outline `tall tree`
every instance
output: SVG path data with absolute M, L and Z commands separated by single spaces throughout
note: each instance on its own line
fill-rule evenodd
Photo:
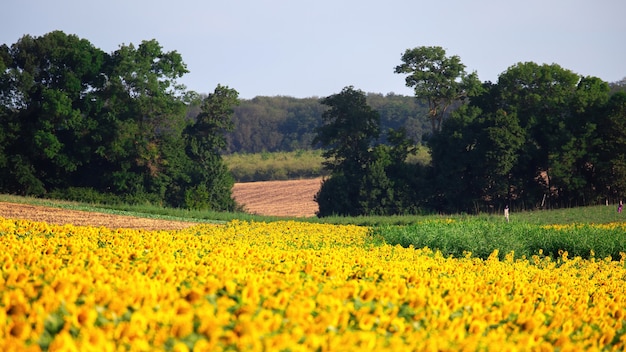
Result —
M 108 178 L 105 182 L 117 193 L 129 193 L 143 192 L 164 195 L 171 180 L 168 174 L 168 166 L 172 163 L 165 158 L 163 143 L 181 138 L 181 134 L 187 123 L 185 116 L 185 87 L 177 83 L 177 79 L 188 72 L 180 54 L 175 51 L 165 52 L 156 40 L 144 41 L 136 47 L 132 44 L 122 46 L 112 54 L 107 62 L 106 76 L 108 80 L 102 95 L 105 102 L 103 113 L 112 126 L 109 130 L 102 132 L 107 134 L 98 154 L 102 159 L 99 168 L 106 169 Z
M 220 210 L 234 210 L 234 202 L 231 196 L 232 180 L 219 154 L 226 147 L 225 134 L 232 129 L 232 108 L 238 101 L 236 91 L 220 86 L 202 102 L 198 116 L 186 116 L 188 104 L 198 94 L 186 91 L 176 80 L 188 72 L 180 54 L 174 51 L 165 52 L 156 40 L 144 41 L 139 46 L 123 45 L 109 56 L 86 41 L 56 30 L 41 37 L 25 36 L 10 47 L 0 45 L 0 191 L 40 196 L 52 190 L 57 194 L 94 195 L 100 199 L 103 193 L 107 193 L 107 200 L 163 204 L 172 206 L 207 207 Z
M 187 128 L 184 133 L 186 140 L 186 152 L 191 161 L 189 176 L 191 185 L 185 190 L 185 203 L 189 208 L 233 211 L 237 207 L 232 197 L 232 188 L 234 180 L 220 154 L 226 147 L 226 133 L 232 131 L 234 127 L 232 120 L 233 109 L 239 102 L 237 91 L 224 86 L 218 85 L 213 92 L 204 99 L 201 106 L 201 112 L 196 118 L 195 123 Z
M 406 50 L 401 59 L 403 63 L 395 67 L 395 73 L 407 75 L 405 79 L 407 87 L 413 87 L 416 98 L 425 100 L 428 104 L 429 114 L 433 133 L 440 131 L 443 118 L 449 108 L 453 103 L 477 94 L 481 91 L 481 84 L 476 73 L 466 74 L 464 65 L 458 56 L 447 57 L 444 49 L 437 46 L 424 46 Z
M 369 151 L 373 144 L 380 136 L 380 118 L 378 112 L 367 105 L 365 93 L 350 86 L 343 89 L 340 93 L 321 99 L 321 103 L 330 108 L 322 114 L 323 125 L 317 129 L 317 134 L 313 141 L 314 145 L 320 144 L 325 150 L 323 155 L 327 160 L 324 165 L 330 172 L 344 172 L 348 170 L 352 172 L 357 172 L 365 167 L 369 161 L 370 155 Z
M 323 125 L 317 129 L 317 134 L 313 142 L 326 150 L 322 153 L 326 160 L 323 165 L 331 172 L 331 178 L 323 182 L 322 186 L 316 197 L 319 207 L 319 215 L 323 216 L 335 214 L 356 215 L 363 212 L 359 205 L 364 203 L 360 196 L 363 189 L 363 175 L 367 173 L 373 159 L 370 151 L 380 134 L 380 119 L 378 113 L 367 105 L 365 93 L 350 86 L 343 89 L 340 93 L 321 99 L 321 103 L 330 108 L 322 114 Z

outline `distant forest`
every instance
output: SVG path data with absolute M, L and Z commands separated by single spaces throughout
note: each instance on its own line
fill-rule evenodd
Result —
M 317 130 L 322 125 L 322 114 L 328 108 L 320 103 L 320 98 L 316 97 L 304 98 L 297 98 L 286 96 L 259 96 L 249 100 L 241 99 L 239 105 L 235 107 L 232 118 L 234 129 L 226 134 L 227 145 L 224 154 L 241 153 L 252 153 L 305 150 L 313 148 L 312 143 Z M 413 96 L 404 96 L 391 93 L 385 95 L 377 93 L 367 93 L 367 104 L 379 112 L 381 121 L 381 130 L 396 129 L 402 126 L 406 129 L 408 138 L 419 144 L 422 140 L 423 135 L 431 133 L 427 107 Z M 193 119 L 200 111 L 199 103 L 189 106 L 188 116 Z
M 258 96 L 252 99 L 240 99 L 240 104 L 233 108 L 234 112 L 232 118 L 234 130 L 226 134 L 227 146 L 222 152 L 226 154 L 241 153 L 254 153 L 303 150 L 314 149 L 312 143 L 317 130 L 322 124 L 322 114 L 328 108 L 320 103 L 320 97 L 298 98 L 287 96 Z M 370 92 L 366 94 L 367 104 L 374 110 L 378 111 L 381 121 L 381 130 L 397 129 L 403 126 L 407 132 L 407 137 L 417 144 L 424 144 L 424 137 L 433 133 L 428 114 L 428 106 L 422 101 L 413 96 L 405 96 L 392 93 L 384 94 Z M 610 94 L 620 91 L 626 91 L 626 78 L 620 81 L 609 83 Z M 196 117 L 200 110 L 199 102 L 189 106 L 187 114 L 189 118 Z M 447 116 L 461 104 L 454 104 Z M 378 142 L 385 144 L 385 139 Z

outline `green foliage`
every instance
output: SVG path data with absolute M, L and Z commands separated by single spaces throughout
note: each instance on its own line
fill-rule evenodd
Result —
M 626 240 L 623 235 L 623 228 L 610 226 L 602 227 L 591 224 L 566 226 L 562 229 L 551 227 L 544 227 L 522 222 L 503 223 L 503 219 L 492 220 L 475 218 L 458 221 L 441 219 L 437 220 L 428 220 L 405 226 L 380 226 L 372 229 L 370 236 L 383 238 L 387 244 L 397 244 L 407 247 L 421 248 L 426 247 L 440 252 L 445 256 L 462 257 L 470 254 L 474 257 L 486 259 L 496 250 L 500 259 L 511 253 L 517 258 L 530 258 L 535 255 L 548 256 L 556 260 L 566 251 L 570 257 L 580 257 L 587 259 L 593 257 L 604 258 L 608 257 L 618 261 L 622 253 L 626 253 Z
M 388 130 L 386 136 L 387 145 L 380 143 L 380 120 L 377 112 L 368 106 L 364 94 L 347 86 L 341 93 L 323 99 L 322 103 L 331 107 L 323 115 L 324 125 L 317 130 L 318 134 L 314 140 L 325 149 L 323 155 L 326 159 L 324 166 L 330 173 L 330 177 L 323 182 L 320 190 L 315 198 L 319 206 L 318 216 L 322 217 L 334 215 L 379 215 L 398 214 L 417 211 L 419 201 L 416 195 L 415 186 L 419 183 L 416 177 L 420 167 L 416 164 L 406 164 L 407 157 L 417 151 L 407 136 L 407 130 L 401 127 L 396 130 Z
M 194 187 L 188 188 L 185 192 L 185 203 L 188 208 L 193 209 L 214 209 L 214 205 L 210 200 L 211 194 L 205 185 L 201 184 Z
M 12 159 L 14 170 L 4 170 L 1 176 L 5 190 L 25 194 L 42 195 L 51 187 L 68 185 L 65 175 L 74 173 L 83 165 L 88 163 L 93 150 L 87 147 L 86 143 L 97 130 L 97 122 L 81 113 L 82 109 L 89 109 L 93 104 L 91 90 L 101 88 L 104 80 L 97 74 L 103 69 L 105 54 L 91 45 L 88 41 L 59 31 L 55 31 L 36 39 L 27 35 L 10 47 L 3 48 L 3 66 L 7 69 L 0 71 L 0 95 L 2 102 L 2 134 L 0 150 Z
M 319 98 L 297 98 L 282 96 L 267 97 L 260 96 L 252 99 L 242 99 L 240 105 L 234 108 L 233 121 L 237 128 L 226 135 L 228 144 L 224 151 L 228 154 L 240 153 L 253 154 L 267 152 L 287 152 L 309 149 L 315 136 L 315 129 L 322 125 L 322 114 L 328 108 L 319 102 Z M 401 127 L 406 128 L 408 137 L 416 143 L 421 143 L 422 135 L 430 133 L 430 125 L 428 119 L 426 107 L 413 97 L 409 96 L 396 95 L 392 93 L 385 95 L 373 93 L 366 93 L 367 104 L 379 112 L 381 121 L 381 130 L 394 129 Z M 382 142 L 386 143 L 383 136 Z
M 319 206 L 319 216 L 326 216 L 334 214 L 351 215 L 386 213 L 387 203 L 392 201 L 392 185 L 386 176 L 385 169 L 388 165 L 387 154 L 380 148 L 373 152 L 374 142 L 378 140 L 380 133 L 380 118 L 377 112 L 367 105 L 365 94 L 351 87 L 346 87 L 339 93 L 322 99 L 321 103 L 330 107 L 322 116 L 324 122 L 312 143 L 321 145 L 324 150 L 323 155 L 326 160 L 323 165 L 331 174 L 330 179 L 324 181 L 319 192 L 315 198 Z
M 626 193 L 626 92 L 619 92 L 612 95 L 603 112 L 598 115 L 597 130 L 596 140 L 591 144 L 593 145 L 591 152 L 598 156 L 594 166 L 597 168 L 597 188 L 609 199 L 616 201 L 623 198 Z
M 608 166 L 621 151 L 611 151 L 615 154 L 608 157 L 611 140 L 619 140 L 618 136 L 608 136 L 623 129 L 615 124 L 614 133 L 604 129 L 610 125 L 610 114 L 603 113 L 609 101 L 608 85 L 595 77 L 581 77 L 556 65 L 539 65 L 532 63 L 520 63 L 510 68 L 500 76 L 497 84 L 485 84 L 481 95 L 474 97 L 469 104 L 458 109 L 443 123 L 441 131 L 428 140 L 431 149 L 434 181 L 433 208 L 443 212 L 478 212 L 501 208 L 506 204 L 518 209 L 545 208 L 595 204 L 607 199 L 616 200 L 620 195 L 617 178 L 611 178 L 615 169 Z
M 47 194 L 48 198 L 70 201 L 83 202 L 91 204 L 115 204 L 119 205 L 124 204 L 122 197 L 112 194 L 106 194 L 98 191 L 92 188 L 70 187 L 71 188 L 53 190 Z
M 331 172 L 342 172 L 349 178 L 355 173 L 359 173 L 370 161 L 370 149 L 378 138 L 380 134 L 380 117 L 378 113 L 366 104 L 366 95 L 362 92 L 351 87 L 346 87 L 340 93 L 321 99 L 320 103 L 326 105 L 330 108 L 322 115 L 323 125 L 316 130 L 317 134 L 313 141 L 313 145 L 320 145 L 325 150 L 323 155 L 326 159 L 324 165 Z
M 187 106 L 197 94 L 185 90 L 176 80 L 188 72 L 180 54 L 174 51 L 165 52 L 156 40 L 144 41 L 138 45 L 123 45 L 111 54 L 104 53 L 86 40 L 57 31 L 38 37 L 25 36 L 10 47 L 2 46 L 0 50 L 0 119 L 0 191 L 26 195 L 62 197 L 72 199 L 83 197 L 86 201 L 144 203 L 184 207 L 186 190 L 206 189 L 206 199 L 198 199 L 193 203 L 225 210 L 234 209 L 235 205 L 230 196 L 233 181 L 219 155 L 226 145 L 225 133 L 231 130 L 232 99 L 236 99 L 236 92 L 220 86 L 204 101 L 199 116 L 186 116 Z
M 519 162 L 513 171 L 514 176 L 513 187 L 526 194 L 526 202 L 539 204 L 540 200 L 549 206 L 556 205 L 560 198 L 569 198 L 567 194 L 572 182 L 566 179 L 567 175 L 575 174 L 575 164 L 584 163 L 583 156 L 577 153 L 585 150 L 584 133 L 591 132 L 593 127 L 574 110 L 580 76 L 555 64 L 549 65 L 539 65 L 528 61 L 511 67 L 500 75 L 497 86 L 500 101 L 507 103 L 503 110 L 518 115 L 520 127 L 526 131 L 526 142 L 523 149 L 519 151 Z
M 465 98 L 478 94 L 482 89 L 476 73 L 466 74 L 465 67 L 458 56 L 447 57 L 444 49 L 436 46 L 428 48 L 424 46 L 406 50 L 401 59 L 403 63 L 395 68 L 395 73 L 407 74 L 405 81 L 407 87 L 412 87 L 417 98 L 428 102 L 429 116 L 432 126 L 432 131 L 436 132 L 440 130 L 444 115 L 448 109 L 453 103 Z
M 197 117 L 195 122 L 184 131 L 184 137 L 186 141 L 186 153 L 191 161 L 187 175 L 190 181 L 185 193 L 185 206 L 196 209 L 207 209 L 231 211 L 235 209 L 236 205 L 231 195 L 231 191 L 234 181 L 219 153 L 226 147 L 225 133 L 233 129 L 232 119 L 233 107 L 238 104 L 238 93 L 233 89 L 218 85 L 214 92 L 204 99 L 201 108 L 201 112 Z
M 442 130 L 428 141 L 431 148 L 433 172 L 437 176 L 433 181 L 436 197 L 432 206 L 440 212 L 474 212 L 495 207 L 501 207 L 509 203 L 510 175 L 517 162 L 518 156 L 525 139 L 524 132 L 520 127 L 516 115 L 499 110 L 493 113 L 484 113 L 481 109 L 471 106 L 463 106 L 452 114 L 444 123 Z
M 318 204 L 319 209 L 318 214 L 319 217 L 333 216 L 353 216 L 358 215 L 354 199 L 356 199 L 355 188 L 348 178 L 343 175 L 335 175 L 332 177 L 324 180 L 319 191 L 315 196 L 315 200 Z

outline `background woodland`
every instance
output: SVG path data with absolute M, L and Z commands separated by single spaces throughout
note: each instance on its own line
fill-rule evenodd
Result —
M 122 46 L 108 54 L 79 37 L 56 31 L 39 37 L 25 36 L 12 45 L 0 45 L 0 193 L 104 202 L 148 203 L 174 207 L 231 211 L 239 209 L 230 195 L 234 181 L 223 158 L 231 154 L 322 151 L 326 179 L 317 197 L 321 215 L 374 215 L 441 212 L 446 213 L 496 211 L 505 206 L 522 209 L 567 207 L 620 201 L 626 191 L 626 82 L 607 83 L 596 77 L 583 77 L 556 64 L 516 63 L 500 75 L 497 82 L 479 82 L 476 73 L 467 73 L 458 56 L 448 57 L 439 46 L 408 49 L 395 69 L 415 91 L 415 96 L 367 93 L 350 86 L 326 98 L 258 97 L 248 100 L 239 99 L 236 89 L 219 85 L 208 95 L 190 91 L 176 81 L 189 71 L 177 51 L 165 52 L 156 40 Z M 431 157 L 416 163 L 411 155 L 426 147 Z

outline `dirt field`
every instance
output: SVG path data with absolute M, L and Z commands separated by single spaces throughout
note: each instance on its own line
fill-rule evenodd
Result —
M 313 202 L 313 197 L 320 187 L 321 179 L 312 179 L 309 180 L 271 181 L 263 182 L 239 183 L 234 186 L 233 196 L 240 204 L 244 205 L 248 212 L 263 215 L 313 217 L 317 210 L 317 203 Z M 131 228 L 155 230 L 161 229 L 165 230 L 180 229 L 194 225 L 194 223 L 188 222 L 149 219 L 127 216 L 97 213 L 4 202 L 0 202 L 0 217 L 15 219 L 24 219 L 47 222 L 53 224 L 67 224 L 95 226 L 102 226 L 110 228 Z
M 311 217 L 315 215 L 318 210 L 318 206 L 314 199 L 314 195 L 319 191 L 322 180 L 320 177 L 313 179 L 280 181 L 266 181 L 243 183 L 236 183 L 233 189 L 233 197 L 240 204 L 244 205 L 247 212 L 262 215 L 306 217 Z
M 165 230 L 180 229 L 194 225 L 194 223 L 188 222 L 160 220 L 156 219 L 149 219 L 127 216 L 62 209 L 58 208 L 3 202 L 0 202 L 0 217 L 12 219 L 23 219 L 47 222 L 51 224 L 70 224 L 86 226 L 102 226 L 110 228 L 129 228 L 153 230 Z

